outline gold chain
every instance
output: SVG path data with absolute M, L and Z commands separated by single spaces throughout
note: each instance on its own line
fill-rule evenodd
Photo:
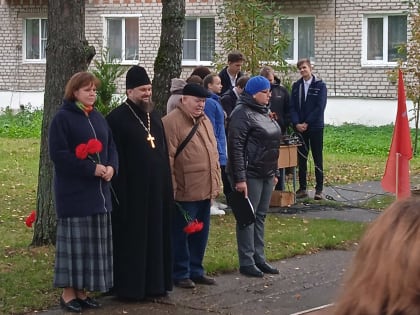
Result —
M 146 140 L 150 142 L 150 144 L 153 149 L 156 147 L 154 141 L 155 139 L 156 138 L 151 135 L 151 127 L 150 114 L 149 112 L 145 113 L 147 114 L 147 121 L 148 125 L 147 129 L 143 122 L 140 118 L 135 112 L 131 106 L 126 102 L 125 103 L 129 108 L 132 113 L 137 119 L 143 127 L 147 133 L 147 137 Z

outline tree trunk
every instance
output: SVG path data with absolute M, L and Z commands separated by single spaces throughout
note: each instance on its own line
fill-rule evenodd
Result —
M 162 15 L 160 45 L 154 64 L 153 95 L 153 100 L 156 105 L 156 108 L 163 116 L 166 112 L 166 107 L 167 101 L 170 95 L 170 86 L 172 78 L 178 78 L 181 73 L 183 31 L 185 16 L 185 0 L 162 0 Z
M 64 92 L 65 85 L 71 76 L 78 71 L 85 71 L 95 54 L 94 46 L 89 46 L 85 38 L 85 0 L 48 0 L 48 38 L 46 52 L 46 74 L 45 87 L 43 120 L 42 124 L 39 171 L 37 198 L 37 218 L 34 230 L 32 245 L 37 246 L 49 244 L 55 244 L 56 232 L 56 219 L 53 197 L 53 166 L 48 153 L 48 133 L 50 122 L 61 103 Z

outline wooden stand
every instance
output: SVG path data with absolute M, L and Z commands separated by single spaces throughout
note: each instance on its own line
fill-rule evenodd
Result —
M 278 167 L 282 169 L 283 175 L 283 182 L 285 179 L 285 168 L 293 167 L 293 191 L 282 191 L 274 190 L 271 197 L 270 203 L 270 207 L 285 207 L 295 203 L 296 201 L 295 193 L 296 189 L 296 166 L 298 165 L 297 150 L 298 145 L 282 145 L 279 149 Z
M 278 167 L 281 168 L 296 167 L 298 163 L 297 158 L 297 145 L 283 145 L 285 146 L 280 146 L 279 150 Z
M 270 207 L 286 207 L 295 203 L 295 193 L 286 191 L 273 190 L 270 202 Z

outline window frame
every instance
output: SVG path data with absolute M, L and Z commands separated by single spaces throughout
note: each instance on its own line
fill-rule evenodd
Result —
M 392 12 L 385 12 L 371 13 L 367 13 L 363 15 L 362 29 L 362 41 L 361 66 L 378 67 L 393 67 L 397 66 L 397 61 L 388 61 L 388 29 L 389 25 L 388 18 L 391 16 L 405 16 L 407 20 L 407 43 L 409 38 L 408 29 L 409 22 L 407 12 L 401 11 L 394 11 Z M 368 48 L 368 19 L 372 18 L 382 18 L 382 34 L 383 38 L 382 42 L 382 46 L 383 60 L 367 60 Z
M 313 18 L 314 20 L 314 36 L 316 33 L 315 29 L 316 23 L 316 16 L 312 15 L 298 15 L 296 16 L 286 16 L 282 19 L 285 20 L 293 20 L 293 36 L 292 40 L 293 50 L 293 58 L 291 59 L 285 59 L 285 61 L 289 64 L 294 65 L 298 63 L 299 57 L 299 18 Z M 313 39 L 314 45 L 314 54 L 313 58 L 311 57 L 307 57 L 311 59 L 311 64 L 314 64 L 316 56 L 315 55 L 315 35 Z
M 26 52 L 27 48 L 27 25 L 26 25 L 28 20 L 38 20 L 39 22 L 39 35 L 40 33 L 39 40 L 39 46 L 41 50 L 43 39 L 46 43 L 48 39 L 48 32 L 46 28 L 47 37 L 44 39 L 42 36 L 42 20 L 48 21 L 47 17 L 26 17 L 24 18 L 23 19 L 23 26 L 22 47 L 22 55 L 23 63 L 40 64 L 46 64 L 46 51 L 45 54 L 45 58 L 42 58 L 42 53 L 40 53 L 40 58 L 34 59 L 27 58 Z M 47 25 L 46 26 L 48 29 Z
M 201 49 L 200 44 L 201 40 L 200 35 L 201 37 L 201 19 L 213 19 L 215 27 L 214 32 L 214 46 L 215 48 L 217 34 L 216 33 L 216 20 L 214 16 L 187 16 L 186 15 L 185 20 L 193 20 L 197 21 L 196 26 L 196 32 L 197 36 L 196 41 L 196 58 L 195 60 L 187 59 L 189 60 L 182 59 L 182 61 L 181 65 L 184 66 L 199 66 L 197 65 L 206 66 L 212 66 L 212 65 L 214 61 L 210 61 L 206 60 L 207 61 L 200 60 L 200 55 Z M 184 43 L 185 38 L 183 38 L 182 47 Z M 182 49 L 182 53 L 183 55 L 183 51 Z
M 103 23 L 103 42 L 102 46 L 104 50 L 108 48 L 108 19 L 119 19 L 124 20 L 127 18 L 138 18 L 139 26 L 140 24 L 140 19 L 142 16 L 142 14 L 105 14 L 101 16 Z M 140 58 L 140 25 L 139 27 L 138 52 L 139 58 L 134 60 L 116 59 L 116 63 L 123 65 L 138 65 Z M 124 42 L 126 37 L 122 35 L 123 45 L 121 55 L 121 57 L 125 56 L 125 46 Z M 125 26 L 123 30 L 123 35 L 125 35 Z M 124 24 L 125 25 L 125 21 Z

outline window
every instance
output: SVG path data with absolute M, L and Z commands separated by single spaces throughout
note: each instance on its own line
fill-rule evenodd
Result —
M 195 65 L 199 64 L 204 65 L 210 65 L 214 58 L 215 44 L 215 18 L 188 18 L 185 20 L 183 46 L 183 65 Z
M 288 62 L 292 63 L 296 63 L 299 59 L 304 58 L 308 58 L 312 61 L 316 60 L 315 59 L 314 39 L 315 27 L 315 17 L 295 17 L 293 18 L 285 18 L 280 21 L 280 28 L 281 32 L 285 34 L 289 38 L 290 42 L 289 47 L 286 49 L 284 57 Z
M 41 61 L 45 62 L 46 58 L 47 29 L 47 19 L 37 18 L 32 18 L 24 20 L 24 32 L 24 49 L 25 53 L 24 58 L 28 61 Z
M 106 42 L 104 46 L 108 49 L 108 56 L 109 60 L 118 60 L 122 63 L 126 62 L 130 63 L 134 61 L 137 62 L 139 59 L 139 20 L 138 16 L 132 16 L 128 17 L 106 17 L 106 35 L 105 33 Z
M 406 60 L 406 55 L 399 52 L 398 49 L 401 45 L 407 44 L 407 15 L 397 15 L 379 16 L 368 16 L 364 17 L 363 26 L 362 64 L 369 65 L 382 65 L 387 64 L 394 65 L 399 59 Z

